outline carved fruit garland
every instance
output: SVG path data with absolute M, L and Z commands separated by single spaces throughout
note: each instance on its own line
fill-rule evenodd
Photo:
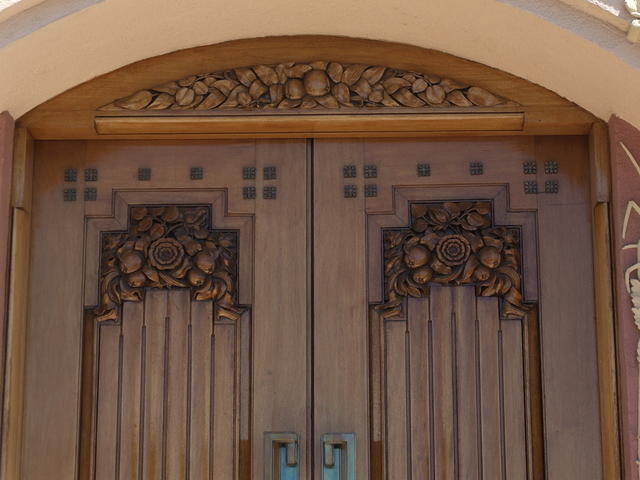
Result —
M 520 229 L 512 227 L 492 226 L 490 202 L 447 202 L 435 204 L 416 203 L 411 205 L 411 226 L 407 229 L 384 231 L 385 303 L 378 307 L 386 318 L 402 315 L 403 297 L 428 297 L 430 284 L 451 285 L 476 285 L 476 295 L 485 297 L 498 296 L 503 299 L 503 314 L 508 317 L 522 317 L 528 308 L 523 302 L 521 290 L 520 251 Z
M 274 65 L 257 65 L 191 76 L 137 92 L 101 107 L 102 111 L 180 110 L 267 109 L 329 109 L 361 107 L 472 107 L 476 106 L 485 107 L 514 104 L 477 86 L 471 86 L 438 76 L 380 66 L 319 61 L 308 63 L 291 62 Z
M 184 207 L 170 206 L 134 207 L 130 209 L 130 227 L 128 232 L 103 233 L 102 240 L 100 291 L 100 305 L 93 311 L 98 322 L 118 319 L 119 308 L 124 301 L 143 301 L 146 288 L 190 288 L 194 300 L 203 301 L 210 300 L 214 302 L 219 316 L 235 320 L 240 316 L 241 309 L 235 305 L 236 287 L 237 234 L 233 232 L 209 231 L 210 212 L 207 207 Z

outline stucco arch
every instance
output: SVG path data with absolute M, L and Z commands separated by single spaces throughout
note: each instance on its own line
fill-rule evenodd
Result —
M 205 0 L 169 2 L 106 0 L 60 19 L 6 45 L 0 51 L 0 108 L 18 117 L 44 101 L 80 83 L 138 60 L 185 48 L 243 38 L 303 34 L 322 34 L 367 38 L 404 43 L 439 50 L 504 70 L 541 85 L 577 103 L 601 118 L 607 118 L 614 113 L 640 126 L 640 95 L 632 94 L 640 79 L 640 46 L 627 44 L 623 32 L 591 16 L 568 7 L 563 2 L 548 0 L 536 2 L 479 0 L 474 2 L 458 0 L 419 2 L 408 0 L 392 2 L 356 0 L 349 2 L 330 0 L 322 2 L 275 0 L 268 2 L 227 3 Z

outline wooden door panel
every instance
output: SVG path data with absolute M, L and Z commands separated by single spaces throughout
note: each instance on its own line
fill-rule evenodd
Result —
M 252 363 L 254 367 L 252 386 L 252 399 L 255 410 L 252 427 L 254 441 L 261 441 L 254 446 L 252 453 L 253 478 L 262 478 L 265 462 L 262 438 L 265 432 L 296 432 L 299 436 L 300 478 L 307 478 L 309 451 L 308 438 L 307 389 L 311 382 L 307 364 L 310 306 L 309 267 L 307 263 L 308 250 L 307 183 L 308 168 L 305 142 L 285 142 L 286 149 L 278 142 L 268 142 L 257 145 L 256 167 L 260 174 L 266 166 L 277 167 L 277 181 L 267 181 L 258 176 L 257 186 L 259 193 L 265 186 L 278 184 L 277 199 L 256 202 L 255 284 L 254 289 Z
M 354 433 L 357 477 L 377 479 L 543 478 L 545 464 L 561 478 L 596 476 L 599 466 L 597 379 L 581 373 L 596 370 L 586 148 L 582 138 L 512 138 L 226 142 L 42 142 L 36 148 L 30 308 L 25 396 L 24 479 L 71 478 L 77 468 L 80 479 L 225 478 L 263 478 L 265 463 L 284 454 L 264 445 L 265 432 L 296 432 L 300 479 L 321 478 L 324 465 L 323 434 Z M 222 249 L 221 241 L 227 242 L 231 261 L 211 260 L 211 270 L 195 262 L 199 249 Z M 206 235 L 187 215 L 206 211 Z M 142 267 L 123 267 L 130 251 L 143 256 Z M 543 443 L 567 455 L 543 457 Z M 541 374 L 553 388 L 540 392 Z M 555 323 L 552 338 L 543 327 Z M 445 209 L 455 222 L 440 217 Z
M 263 476 L 262 440 L 265 431 L 298 431 L 302 448 L 306 448 L 308 363 L 289 360 L 307 356 L 307 163 L 305 142 L 274 142 L 72 142 L 39 144 L 37 151 L 34 225 L 41 239 L 52 238 L 48 244 L 33 240 L 32 291 L 51 298 L 47 306 L 32 295 L 27 364 L 30 382 L 26 388 L 27 426 L 24 444 L 30 455 L 24 469 L 26 479 L 71 478 L 66 472 L 79 468 L 79 478 L 210 478 L 251 478 Z M 103 250 L 112 237 L 125 242 L 134 235 L 140 240 L 145 270 L 125 271 L 123 256 L 140 243 L 118 249 L 116 280 L 105 280 L 111 271 Z M 199 249 L 211 248 L 205 242 L 222 242 L 226 237 L 234 251 L 228 277 L 216 277 L 224 260 L 195 259 Z M 190 211 L 206 211 L 208 238 L 171 233 L 188 228 Z M 176 249 L 175 264 L 152 242 L 174 238 L 163 246 Z M 68 422 L 43 431 L 42 420 L 64 418 L 69 412 Z M 66 448 L 74 466 L 50 457 Z M 53 263 L 39 258 L 52 248 L 60 251 Z M 193 297 L 200 290 L 215 299 L 214 303 Z M 171 208 L 180 213 L 178 221 L 169 220 Z M 123 300 L 113 303 L 113 291 L 120 292 Z M 53 324 L 67 333 L 50 333 Z M 84 305 L 84 347 L 81 344 Z M 151 228 L 141 226 L 149 216 Z M 71 168 L 75 178 L 63 176 Z M 166 259 L 169 270 L 158 267 Z M 149 168 L 144 179 L 139 168 Z M 68 356 L 64 370 L 57 367 Z M 135 211 L 147 211 L 143 220 Z M 209 273 L 206 261 L 215 262 Z M 218 292 L 231 292 L 226 300 Z M 265 254 L 257 257 L 255 245 Z
M 582 412 L 583 418 L 597 419 L 596 377 L 583 378 L 569 371 L 585 362 L 595 371 L 592 297 L 575 309 L 578 292 L 592 289 L 590 254 L 587 153 L 582 138 L 560 138 L 428 140 L 381 140 L 353 141 L 349 146 L 354 153 L 333 169 L 349 164 L 361 165 L 361 174 L 341 182 L 360 186 L 364 198 L 367 229 L 367 282 L 370 311 L 371 478 L 500 478 L 542 478 L 544 465 L 567 476 L 599 471 L 598 420 L 579 427 L 575 412 L 565 417 L 563 430 L 554 427 L 568 407 Z M 385 231 L 407 228 L 411 223 L 411 205 L 487 200 L 491 205 L 491 224 L 519 231 L 517 296 L 506 292 L 506 283 L 494 283 L 495 289 L 505 289 L 500 295 L 485 286 L 477 287 L 478 281 L 440 280 L 421 293 L 405 294 L 428 297 L 402 299 L 393 315 L 374 306 L 391 302 L 383 287 L 386 274 L 383 248 Z M 547 436 L 542 440 L 539 371 L 545 363 L 563 366 L 562 378 L 574 386 L 586 400 L 569 401 L 566 385 L 551 393 L 554 401 L 545 403 Z M 561 438 L 592 452 L 592 467 L 576 466 L 577 452 L 569 459 L 543 458 L 542 443 Z M 567 337 L 552 339 L 544 338 L 544 324 L 560 322 L 577 337 L 573 343 Z M 543 344 L 553 346 L 540 357 L 537 328 L 542 328 Z M 522 295 L 523 301 L 511 316 L 512 299 Z M 566 359 L 567 351 L 573 357 L 580 350 L 580 362 Z M 575 436 L 576 427 L 585 434 Z M 564 397 L 563 406 L 554 402 Z M 552 378 L 555 371 L 543 371 Z
M 25 356 L 24 421 L 22 447 L 25 454 L 22 467 L 24 479 L 47 479 L 54 475 L 58 478 L 73 478 L 77 466 L 76 453 L 79 422 L 78 410 L 80 387 L 81 327 L 83 322 L 82 301 L 82 282 L 83 218 L 84 208 L 81 202 L 69 203 L 63 210 L 61 176 L 64 168 L 60 164 L 77 168 L 83 164 L 84 148 L 79 143 L 53 142 L 47 150 L 47 156 L 55 161 L 34 163 L 34 187 L 32 225 L 32 236 L 29 289 L 30 294 Z M 42 155 L 45 149 L 38 143 L 35 150 L 36 157 Z M 51 179 L 61 182 L 59 188 L 52 188 Z
M 314 151 L 314 370 L 314 429 L 316 441 L 315 454 L 316 461 L 315 478 L 321 478 L 322 458 L 322 446 L 318 440 L 322 435 L 330 433 L 356 433 L 357 478 L 369 478 L 368 446 L 368 384 L 367 333 L 365 216 L 362 178 L 344 177 L 343 165 L 352 165 L 361 173 L 363 164 L 361 145 L 348 141 L 316 141 Z M 354 186 L 357 196 L 348 196 L 353 191 L 350 186 Z
M 187 468 L 193 478 L 209 477 L 209 464 L 215 464 L 215 474 L 225 478 L 234 478 L 236 469 L 238 425 L 238 414 L 235 366 L 238 362 L 239 330 L 236 324 L 215 322 L 211 306 L 190 300 L 188 291 L 150 291 L 144 303 L 128 303 L 124 305 L 121 325 L 104 325 L 99 327 L 98 396 L 97 408 L 95 478 L 157 478 L 163 473 L 169 478 L 186 478 Z M 194 330 L 203 335 L 194 338 Z M 192 348 L 198 343 L 204 348 Z
M 381 324 L 385 330 L 384 353 L 386 397 L 384 403 L 386 434 L 385 467 L 388 479 L 410 470 L 414 478 L 502 478 L 504 468 L 508 478 L 527 478 L 526 412 L 523 355 L 520 321 L 500 321 L 497 299 L 475 298 L 474 287 L 433 287 L 429 298 L 408 300 L 408 330 L 402 321 L 386 321 Z

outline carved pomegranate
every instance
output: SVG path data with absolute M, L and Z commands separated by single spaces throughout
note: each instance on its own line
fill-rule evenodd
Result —
M 127 274 L 132 273 L 137 271 L 143 266 L 144 260 L 142 255 L 135 251 L 131 250 L 123 253 L 119 256 L 120 264 L 120 269 L 123 273 Z
M 206 249 L 201 251 L 196 255 L 195 259 L 195 263 L 198 268 L 204 272 L 209 274 L 214 271 L 215 267 L 216 260 L 218 256 L 218 251 L 210 249 Z
M 413 272 L 412 277 L 415 282 L 422 285 L 427 284 L 431 279 L 433 275 L 433 270 L 427 266 L 423 266 Z
M 127 282 L 131 287 L 138 288 L 143 287 L 145 284 L 147 279 L 145 275 L 142 271 L 139 270 L 133 273 L 132 273 L 127 276 Z
M 478 258 L 481 263 L 485 266 L 492 269 L 498 267 L 501 262 L 501 255 L 497 248 L 489 246 L 484 246 L 478 253 Z
M 289 99 L 293 100 L 297 100 L 302 99 L 305 93 L 305 89 L 302 81 L 298 79 L 289 79 L 286 84 L 285 89 L 285 96 Z
M 422 246 L 413 246 L 405 255 L 405 262 L 408 267 L 413 268 L 417 268 L 427 264 L 430 258 L 430 252 L 426 247 Z
M 478 266 L 474 272 L 473 277 L 475 281 L 483 282 L 489 279 L 491 275 L 491 271 L 487 268 L 481 265 L 479 266 Z
M 202 286 L 206 279 L 206 274 L 200 270 L 194 268 L 189 271 L 187 278 L 189 282 L 192 286 Z
M 307 93 L 312 96 L 322 96 L 328 94 L 331 86 L 329 78 L 325 72 L 320 70 L 311 70 L 304 75 L 304 87 Z

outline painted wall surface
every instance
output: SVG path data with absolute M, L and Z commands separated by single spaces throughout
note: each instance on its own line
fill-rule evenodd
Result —
M 7 302 L 8 262 L 10 238 L 10 216 L 11 212 L 10 205 L 12 170 L 14 125 L 14 120 L 7 111 L 0 113 L 0 405 L 3 405 L 5 358 L 4 346 L 6 342 L 6 320 Z
M 138 60 L 189 47 L 212 44 L 235 39 L 275 35 L 312 34 L 342 35 L 400 42 L 439 50 L 505 70 L 542 85 L 574 101 L 604 119 L 615 113 L 640 126 L 640 95 L 631 94 L 640 82 L 640 46 L 629 44 L 621 30 L 556 0 L 477 0 L 473 2 L 462 0 L 399 0 L 392 2 L 380 0 L 326 0 L 322 2 L 307 0 L 277 0 L 228 4 L 219 0 L 184 0 L 177 2 L 106 0 L 66 16 L 0 48 L 0 109 L 8 109 L 16 118 L 42 102 L 84 81 Z
M 633 270 L 633 266 L 640 268 L 640 131 L 620 118 L 614 117 L 610 121 L 611 158 L 613 178 L 612 187 L 614 246 L 617 298 L 617 331 L 619 362 L 620 393 L 625 474 L 626 479 L 637 479 L 639 466 L 635 460 L 639 457 L 638 442 L 639 427 L 638 418 L 638 402 L 640 346 L 638 342 L 638 330 L 640 326 L 640 270 Z M 632 298 L 632 292 L 637 296 L 635 326 Z M 636 287 L 635 292 L 630 291 L 633 282 Z

